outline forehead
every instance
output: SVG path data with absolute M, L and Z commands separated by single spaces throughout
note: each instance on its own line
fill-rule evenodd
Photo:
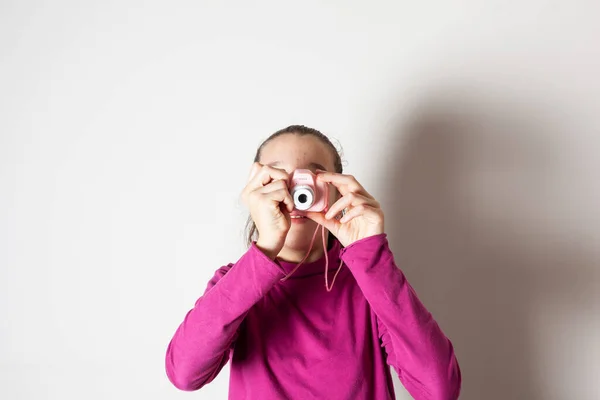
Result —
M 262 149 L 260 162 L 263 164 L 270 164 L 276 166 L 280 166 L 290 170 L 298 168 L 307 168 L 313 170 L 317 168 L 332 171 L 334 170 L 334 156 L 331 149 L 319 139 L 310 135 L 284 134 L 268 142 Z

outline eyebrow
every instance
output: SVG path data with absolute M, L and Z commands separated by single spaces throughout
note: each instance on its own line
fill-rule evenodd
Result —
M 311 162 L 310 164 L 309 162 L 309 166 L 314 169 L 319 169 L 325 171 L 326 171 L 326 168 L 322 165 L 318 163 Z M 273 162 L 269 163 L 266 165 L 272 167 L 283 164 L 281 162 L 281 161 L 275 161 Z

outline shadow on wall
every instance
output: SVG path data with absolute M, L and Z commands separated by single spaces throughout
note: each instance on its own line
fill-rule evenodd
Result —
M 553 399 L 565 398 L 558 381 L 566 365 L 551 365 L 555 351 L 550 326 L 561 321 L 559 314 L 592 309 L 600 300 L 591 288 L 598 279 L 591 254 L 586 255 L 585 240 L 573 233 L 565 234 L 559 214 L 565 209 L 564 198 L 552 196 L 555 191 L 564 189 L 552 178 L 561 172 L 561 141 L 566 140 L 560 126 L 539 111 L 528 110 L 521 104 L 487 102 L 480 98 L 469 100 L 449 94 L 424 103 L 408 124 L 398 128 L 394 135 L 395 143 L 382 167 L 389 186 L 381 201 L 386 214 L 386 227 L 397 261 L 422 300 L 454 344 L 463 376 L 462 400 Z

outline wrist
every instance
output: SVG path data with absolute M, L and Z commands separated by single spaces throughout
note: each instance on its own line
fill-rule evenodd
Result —
M 279 253 L 281 249 L 281 246 L 276 246 L 265 244 L 265 242 L 260 240 L 256 240 L 256 247 L 262 252 L 269 258 L 272 260 L 275 260 Z M 267 243 L 269 243 L 268 240 Z

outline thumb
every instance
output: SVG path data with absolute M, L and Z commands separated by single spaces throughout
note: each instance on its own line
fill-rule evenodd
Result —
M 338 220 L 334 219 L 326 219 L 323 213 L 319 212 L 307 212 L 305 216 L 317 223 L 322 225 L 328 230 L 336 236 L 341 224 Z

